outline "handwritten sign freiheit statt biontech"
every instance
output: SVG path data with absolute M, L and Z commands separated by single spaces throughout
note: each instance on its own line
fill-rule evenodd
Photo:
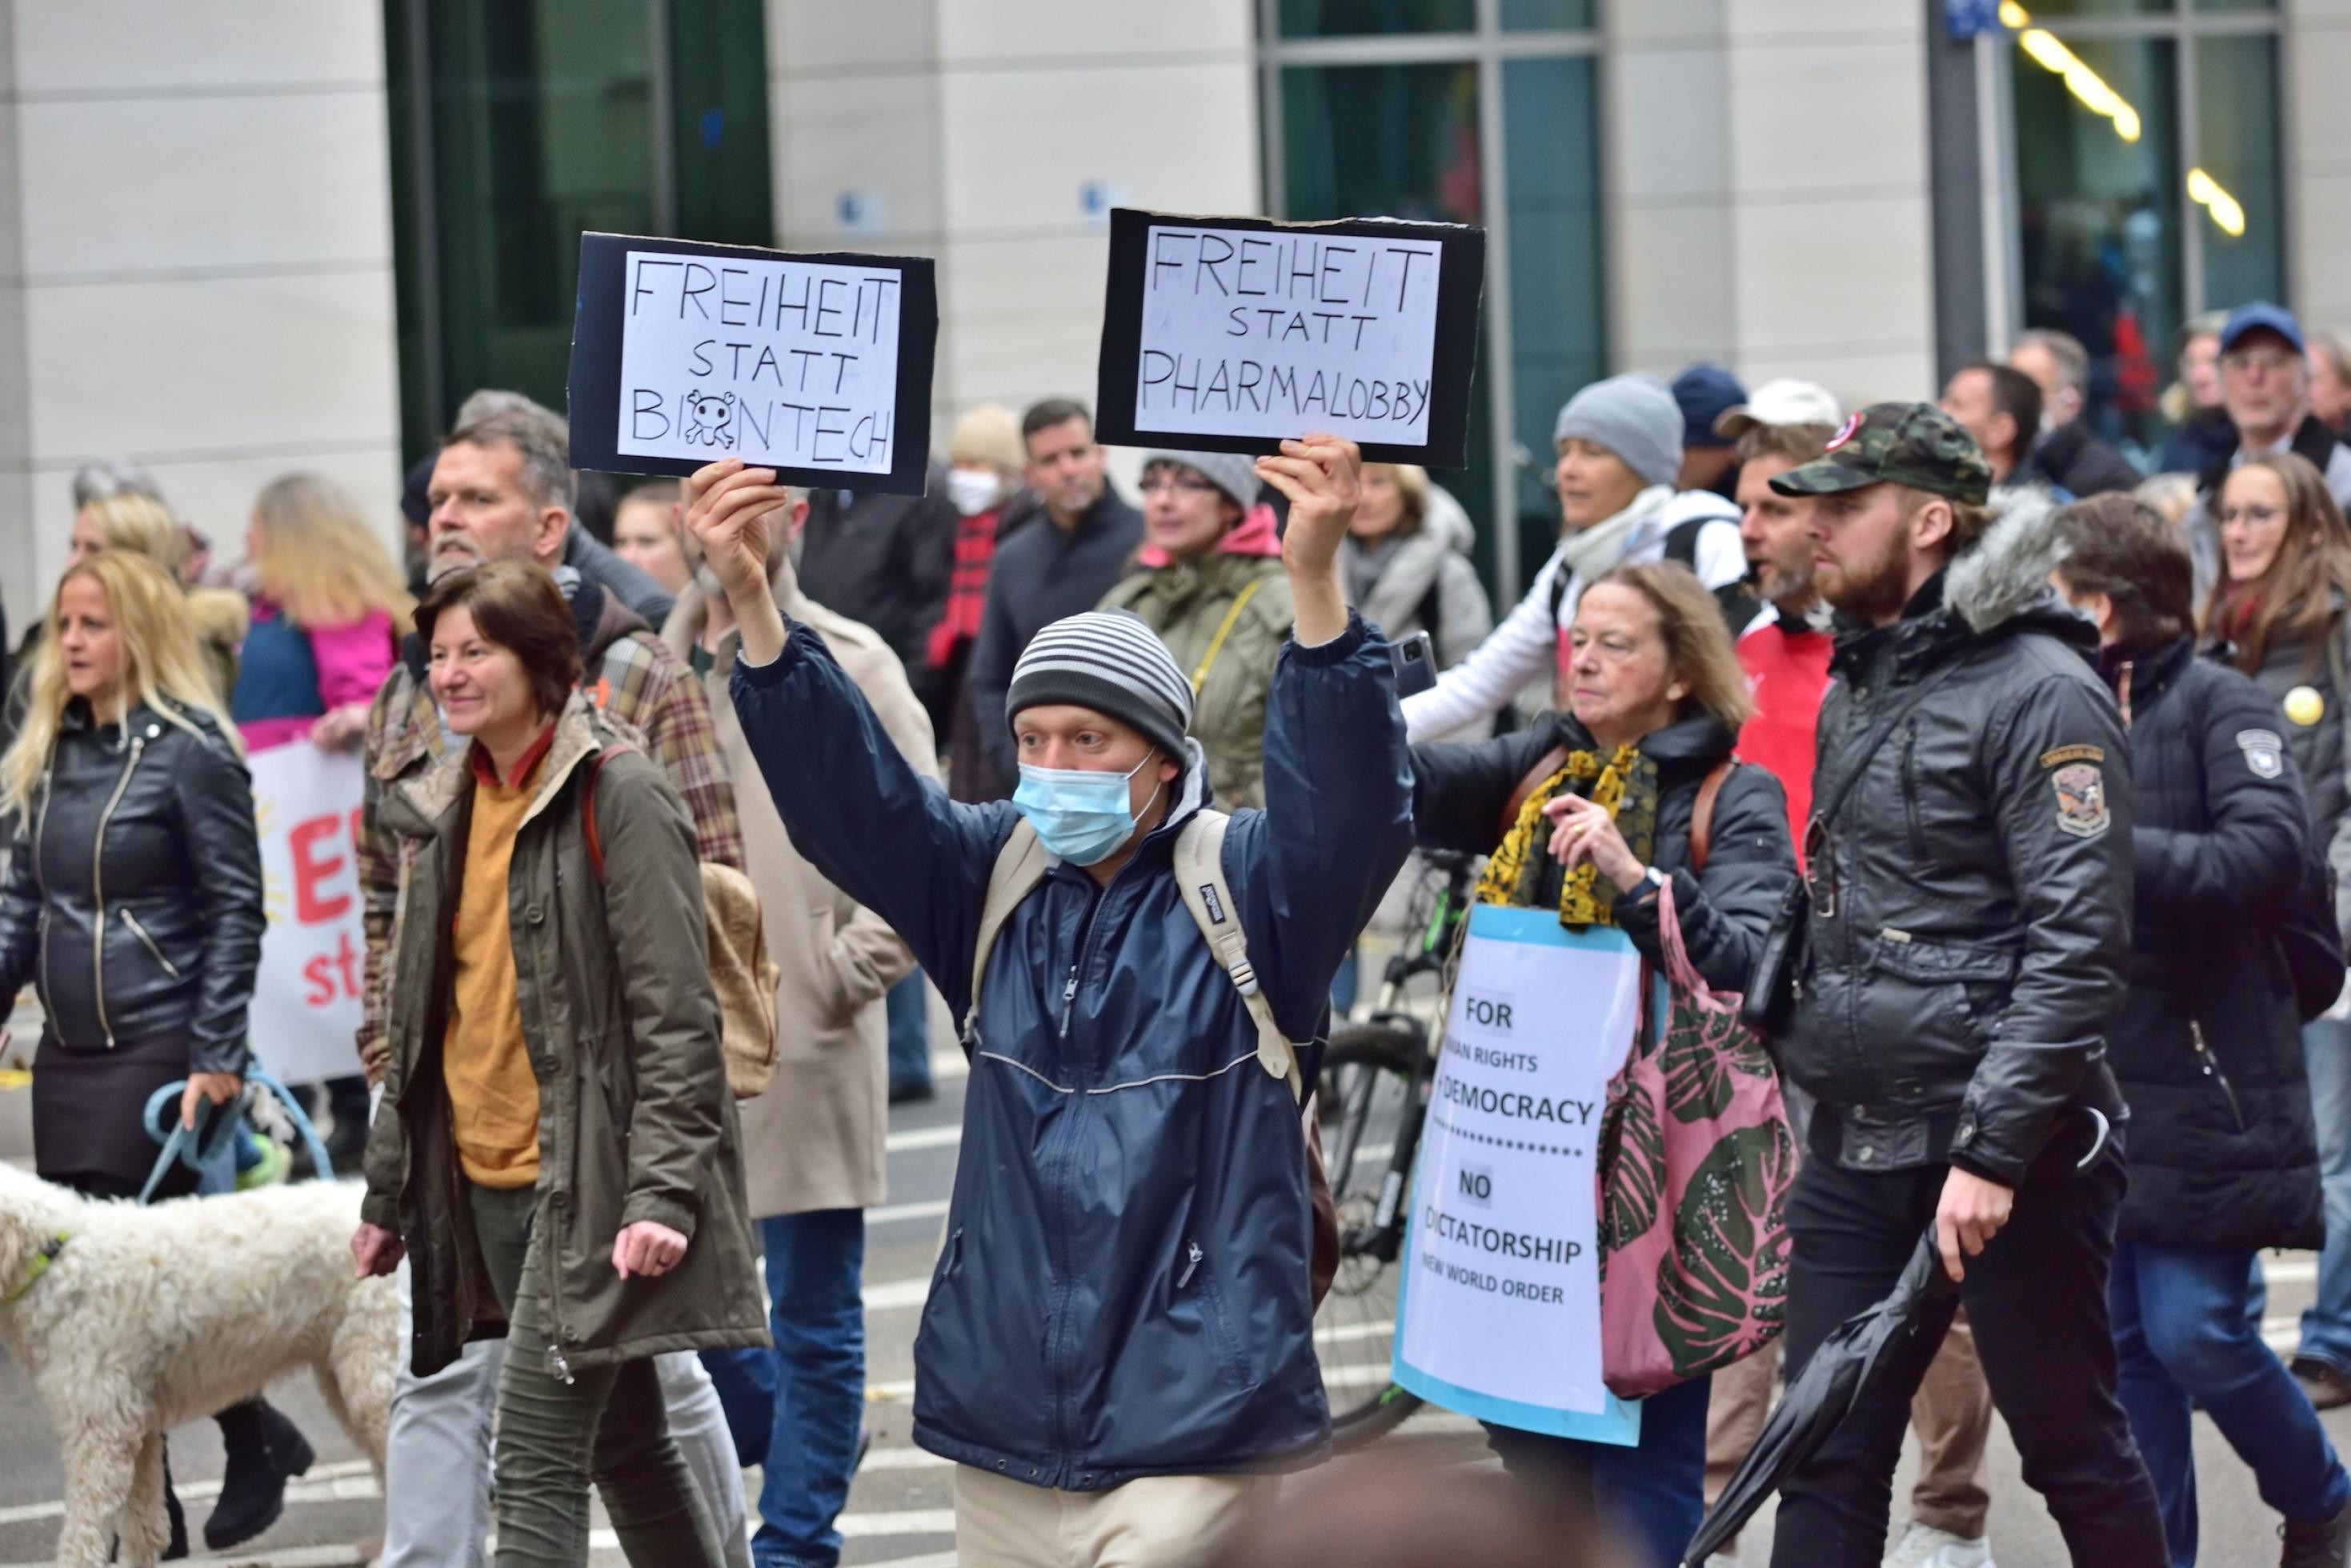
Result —
M 849 488 L 919 489 L 927 452 L 930 358 L 936 320 L 929 263 L 914 258 L 816 256 L 609 235 L 584 235 L 571 395 L 575 463 L 637 472 L 686 472 L 721 457 L 737 456 L 796 481 Z
M 1253 452 L 1273 450 L 1281 439 L 1325 430 L 1356 441 L 1370 457 L 1458 467 L 1466 458 L 1467 421 L 1483 266 L 1483 232 L 1470 227 L 1371 219 L 1295 225 L 1246 218 L 1187 219 L 1121 210 L 1113 213 L 1105 324 L 1098 387 L 1104 441 Z

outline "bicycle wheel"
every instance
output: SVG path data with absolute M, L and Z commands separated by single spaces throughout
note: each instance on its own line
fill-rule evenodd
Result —
M 1391 1369 L 1397 1290 L 1405 1260 L 1380 1255 L 1395 1246 L 1401 1231 L 1374 1227 L 1383 1188 L 1390 1182 L 1400 1133 L 1408 1116 L 1420 1115 L 1414 1092 L 1414 1065 L 1425 1046 L 1413 1025 L 1382 1022 L 1334 1032 L 1324 1058 L 1319 1104 L 1326 1167 L 1337 1210 L 1343 1248 L 1338 1272 L 1315 1319 L 1315 1340 L 1332 1420 L 1334 1445 L 1343 1449 L 1367 1442 L 1388 1431 L 1421 1404 L 1392 1381 Z M 1405 1168 L 1396 1175 L 1408 1187 L 1411 1172 Z M 1409 1202 L 1408 1189 L 1396 1201 Z

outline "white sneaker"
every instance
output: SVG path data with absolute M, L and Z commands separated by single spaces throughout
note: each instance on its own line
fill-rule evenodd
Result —
M 1915 1521 L 1908 1523 L 1904 1534 L 1883 1560 L 1882 1568 L 1994 1568 L 1987 1538 L 1966 1539 Z

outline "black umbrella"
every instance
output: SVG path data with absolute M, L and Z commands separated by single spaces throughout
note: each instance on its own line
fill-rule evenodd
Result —
M 1928 1230 L 1891 1293 L 1884 1301 L 1846 1321 L 1827 1337 L 1774 1408 L 1749 1455 L 1730 1478 L 1683 1556 L 1685 1564 L 1700 1564 L 1740 1532 L 1765 1500 L 1822 1445 L 1876 1380 L 1890 1351 L 1913 1335 L 1926 1309 L 1955 1288 L 1943 1267 L 1934 1231 Z

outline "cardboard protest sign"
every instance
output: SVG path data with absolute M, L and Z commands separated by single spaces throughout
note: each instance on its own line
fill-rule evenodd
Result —
M 1506 1427 L 1625 1446 L 1639 1440 L 1639 1407 L 1613 1395 L 1604 1380 L 1597 1177 L 1602 1111 L 1636 1028 L 1642 960 L 1623 931 L 1610 927 L 1568 931 L 1553 910 L 1480 905 L 1473 911 L 1458 969 L 1416 1167 L 1391 1371 L 1397 1384 L 1434 1404 Z
M 355 851 L 364 779 L 356 753 L 326 752 L 304 741 L 255 753 L 249 759 L 264 875 L 266 926 L 249 1015 L 250 1044 L 258 1062 L 287 1083 L 311 1082 L 359 1072 L 354 1036 L 361 1019 L 364 940 Z
M 938 313 L 933 264 L 925 258 L 789 254 L 757 248 L 591 233 L 581 235 L 578 303 L 569 386 L 571 459 L 576 468 L 683 475 L 728 454 L 777 469 L 783 483 L 920 494 L 928 462 L 931 385 Z
M 1104 442 L 1257 453 L 1274 452 L 1281 439 L 1325 430 L 1356 441 L 1368 459 L 1458 468 L 1466 462 L 1468 420 L 1484 265 L 1485 233 L 1477 227 L 1376 220 L 1290 224 L 1252 218 L 1191 219 L 1118 208 L 1113 212 L 1106 307 L 1098 372 L 1097 433 Z

